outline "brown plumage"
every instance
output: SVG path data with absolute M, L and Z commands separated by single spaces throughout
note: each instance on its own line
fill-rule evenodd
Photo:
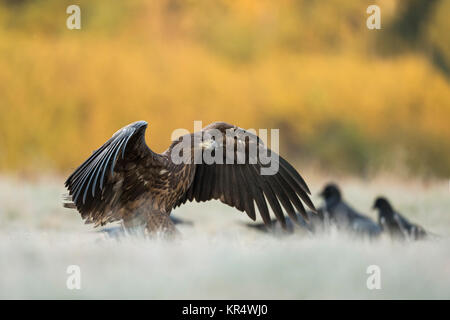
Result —
M 190 134 L 179 138 L 162 154 L 153 153 L 145 144 L 145 130 L 148 124 L 144 121 L 138 121 L 119 130 L 70 175 L 65 184 L 69 192 L 68 201 L 64 206 L 77 208 L 86 223 L 93 223 L 97 226 L 110 222 L 122 220 L 125 227 L 145 227 L 146 231 L 152 233 L 160 231 L 175 233 L 175 228 L 169 216 L 173 208 L 190 201 L 200 202 L 215 199 L 246 213 L 251 219 L 256 220 L 255 203 L 264 222 L 270 225 L 269 205 L 282 227 L 286 227 L 283 209 L 296 222 L 298 218 L 296 211 L 307 217 L 302 201 L 315 212 L 314 206 L 309 197 L 310 192 L 305 182 L 298 172 L 281 156 L 271 161 L 278 161 L 279 169 L 277 173 L 272 175 L 260 175 L 260 169 L 269 165 L 263 165 L 258 155 L 252 158 L 249 149 L 254 145 L 270 153 L 259 138 L 240 128 L 223 122 L 216 122 L 206 127 L 199 133 Z M 195 151 L 206 149 L 213 152 L 223 151 L 223 164 L 193 163 Z M 186 161 L 179 163 L 172 160 L 175 153 L 180 151 L 182 141 L 191 141 L 190 154 L 181 154 Z M 234 153 L 227 156 L 225 149 L 227 142 L 234 147 Z M 219 131 L 221 136 L 212 139 L 208 134 L 214 130 Z M 225 164 L 228 156 L 228 160 L 234 160 L 233 164 Z M 233 135 L 227 135 L 230 131 Z

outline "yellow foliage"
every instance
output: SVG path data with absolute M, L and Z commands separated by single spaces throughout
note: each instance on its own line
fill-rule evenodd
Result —
M 119 128 L 133 121 L 144 120 L 150 122 L 146 140 L 153 150 L 161 152 L 169 145 L 171 132 L 180 127 L 193 130 L 193 120 L 202 120 L 204 125 L 213 121 L 222 120 L 248 128 L 281 127 L 281 146 L 289 151 L 304 148 L 312 159 L 321 155 L 317 138 L 328 139 L 324 129 L 339 123 L 351 128 L 363 146 L 382 146 L 379 152 L 381 156 L 399 147 L 407 149 L 419 136 L 422 144 L 413 144 L 418 153 L 427 151 L 429 141 L 442 141 L 442 150 L 436 154 L 448 159 L 449 153 L 450 83 L 423 55 L 410 53 L 390 58 L 376 57 L 367 51 L 372 38 L 365 26 L 365 1 L 358 1 L 340 5 L 341 1 L 320 2 L 296 1 L 210 1 L 135 1 L 123 5 L 101 0 L 95 4 L 82 0 L 82 30 L 65 30 L 65 6 L 58 1 L 42 2 L 39 11 L 35 5 L 25 5 L 21 25 L 12 20 L 12 9 L 4 4 L 0 6 L 0 16 L 4 22 L 0 34 L 0 169 L 49 168 L 64 170 L 75 167 Z M 441 165 L 438 174 L 450 173 L 450 165 Z M 41 15 L 45 25 L 39 25 Z

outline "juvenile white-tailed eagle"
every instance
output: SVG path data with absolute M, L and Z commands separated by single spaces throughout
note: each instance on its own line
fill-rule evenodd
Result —
M 211 123 L 199 133 L 188 134 L 179 138 L 162 154 L 153 153 L 145 144 L 145 131 L 148 124 L 144 121 L 138 121 L 119 130 L 70 175 L 64 184 L 69 192 L 67 207 L 77 209 L 86 223 L 94 223 L 95 227 L 110 222 L 122 220 L 125 228 L 141 226 L 149 233 L 161 231 L 171 233 L 176 231 L 173 223 L 169 218 L 172 209 L 194 199 L 198 202 L 216 199 L 241 211 L 245 211 L 251 219 L 256 220 L 255 203 L 265 224 L 271 225 L 268 203 L 282 227 L 286 228 L 286 223 L 282 207 L 295 222 L 299 218 L 296 212 L 307 218 L 302 201 L 315 212 L 314 206 L 309 197 L 310 192 L 305 182 L 298 172 L 282 157 L 273 157 L 270 161 L 277 161 L 278 170 L 275 174 L 267 175 L 261 174 L 261 169 L 268 165 L 261 162 L 258 154 L 253 160 L 249 150 L 255 145 L 269 153 L 276 154 L 266 147 L 258 137 L 241 128 L 222 122 Z M 183 141 L 190 141 L 190 148 L 184 155 L 209 148 L 225 150 L 227 143 L 233 147 L 231 157 L 245 159 L 243 162 L 228 164 L 225 158 L 230 155 L 223 151 L 223 163 L 197 163 L 192 160 L 179 163 L 172 157 Z M 207 134 L 212 131 L 219 132 L 221 136 L 213 138 Z

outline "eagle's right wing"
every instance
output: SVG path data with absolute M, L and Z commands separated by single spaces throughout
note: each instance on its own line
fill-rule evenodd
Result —
M 158 155 L 152 152 L 145 143 L 145 130 L 148 124 L 144 121 L 138 121 L 119 130 L 103 145 L 72 173 L 66 181 L 65 185 L 69 192 L 68 202 L 65 206 L 71 208 L 75 207 L 87 223 L 95 223 L 95 226 L 122 219 L 127 212 L 139 204 L 135 203 L 144 193 L 149 192 L 149 183 L 152 179 L 152 173 L 162 170 L 158 167 L 163 167 L 163 163 L 159 161 Z

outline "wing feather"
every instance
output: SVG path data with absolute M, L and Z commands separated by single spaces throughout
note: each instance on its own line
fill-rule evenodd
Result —
M 280 180 L 278 176 L 275 176 L 272 182 L 274 187 L 275 192 L 278 198 L 291 219 L 296 222 L 298 221 L 298 218 L 291 202 L 292 193 L 278 180 Z
M 247 180 L 246 177 L 244 165 L 237 165 L 237 171 L 239 179 L 239 183 L 242 183 L 242 189 L 244 189 L 242 194 L 244 203 L 245 211 L 250 218 L 255 221 L 256 219 L 255 205 L 255 201 L 256 195 L 253 195 L 259 191 L 255 190 L 255 186 L 251 184 L 249 186 L 248 182 L 248 178 Z

